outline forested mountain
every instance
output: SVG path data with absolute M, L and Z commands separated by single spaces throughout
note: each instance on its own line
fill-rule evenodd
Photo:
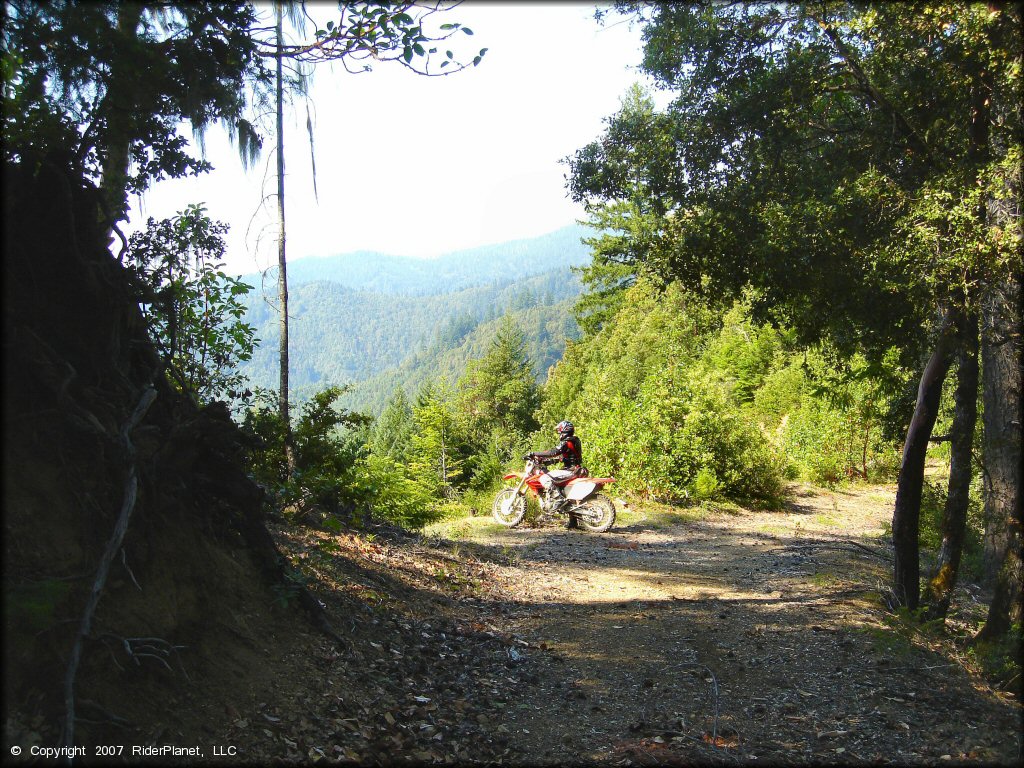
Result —
M 352 288 L 378 292 L 414 295 L 431 295 L 541 274 L 552 269 L 583 265 L 589 261 L 589 252 L 580 239 L 589 231 L 581 225 L 572 225 L 536 238 L 524 239 L 463 250 L 428 259 L 395 256 L 371 251 L 360 251 L 340 255 L 302 259 L 290 263 L 288 269 L 289 285 L 294 286 L 317 281 L 329 281 Z
M 407 356 L 401 363 L 359 383 L 341 401 L 352 409 L 378 414 L 398 386 L 413 394 L 428 380 L 441 375 L 454 383 L 464 371 L 468 361 L 480 358 L 486 353 L 501 324 L 501 317 L 491 317 L 470 327 L 468 316 L 459 316 L 449 321 L 426 347 Z M 555 303 L 540 303 L 511 309 L 509 314 L 523 332 L 527 354 L 538 382 L 546 378 L 548 369 L 561 359 L 567 339 L 577 339 L 579 330 L 572 312 L 575 298 L 567 298 Z
M 311 259 L 338 279 L 297 280 L 290 292 L 291 381 L 294 401 L 301 402 L 328 385 L 357 384 L 344 400 L 346 407 L 378 413 L 396 386 L 405 386 L 410 393 L 426 379 L 442 373 L 456 379 L 470 358 L 481 355 L 494 331 L 497 319 L 510 312 L 522 328 L 538 379 L 560 357 L 566 339 L 579 335 L 570 309 L 581 289 L 568 264 L 578 263 L 585 246 L 579 243 L 579 228 L 569 227 L 545 237 L 456 253 L 434 261 L 388 257 L 374 279 L 371 258 L 356 254 L 330 259 Z M 250 295 L 247 318 L 263 341 L 241 370 L 256 387 L 272 388 L 277 385 L 277 319 L 271 287 Z M 378 290 L 359 289 L 352 286 L 371 282 L 379 284 Z M 514 270 L 534 273 L 528 277 L 512 277 Z M 398 268 L 408 262 L 411 266 L 407 275 Z

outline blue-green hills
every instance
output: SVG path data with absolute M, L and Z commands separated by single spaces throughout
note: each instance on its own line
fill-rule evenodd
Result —
M 365 251 L 336 256 L 301 259 L 289 264 L 290 381 L 294 402 L 301 402 L 325 386 L 350 384 L 354 387 L 342 403 L 349 408 L 378 414 L 396 387 L 401 386 L 412 396 L 425 380 L 444 374 L 454 383 L 469 360 L 484 354 L 504 314 L 511 313 L 523 330 L 539 381 L 561 356 L 566 340 L 579 335 L 571 310 L 580 292 L 580 283 L 570 268 L 589 263 L 589 251 L 579 240 L 588 230 L 576 225 L 536 238 L 465 250 L 430 259 L 389 256 Z M 278 326 L 275 281 L 249 275 L 246 281 L 257 286 L 250 296 L 248 317 L 262 342 L 243 369 L 253 385 L 276 389 L 278 378 Z

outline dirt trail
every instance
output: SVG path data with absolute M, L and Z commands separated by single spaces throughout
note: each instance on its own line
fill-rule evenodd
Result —
M 892 489 L 862 487 L 848 493 L 797 489 L 785 511 L 726 511 L 698 516 L 657 508 L 631 510 L 609 533 L 597 535 L 551 526 L 500 530 L 481 514 L 449 529 L 458 540 L 411 537 L 392 530 L 335 534 L 283 525 L 275 531 L 280 546 L 326 608 L 341 642 L 313 631 L 294 609 L 267 608 L 241 617 L 253 628 L 248 636 L 227 635 L 211 648 L 209 664 L 193 666 L 189 681 L 164 675 L 182 688 L 164 692 L 146 730 L 132 735 L 133 743 L 198 743 L 230 745 L 238 752 L 217 762 L 359 764 L 663 765 L 705 763 L 1015 764 L 1020 758 L 1020 706 L 967 674 L 950 639 L 897 632 L 878 595 L 890 576 L 883 528 L 892 511 Z M 982 607 L 962 592 L 955 610 L 978 619 Z
M 883 628 L 877 588 L 889 575 L 879 535 L 893 507 L 891 489 L 861 489 L 851 493 L 800 492 L 784 511 L 725 513 L 687 524 L 657 527 L 643 520 L 600 536 L 547 528 L 501 532 L 492 546 L 513 549 L 515 563 L 499 582 L 516 585 L 517 594 L 501 625 L 530 645 L 521 655 L 531 657 L 539 683 L 507 706 L 503 723 L 524 758 L 538 763 L 649 763 L 750 760 L 781 762 L 917 762 L 977 760 L 1010 763 L 1019 757 L 1019 709 L 982 690 L 948 659 Z

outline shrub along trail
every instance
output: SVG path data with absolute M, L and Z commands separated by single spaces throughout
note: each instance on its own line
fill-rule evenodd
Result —
M 482 517 L 468 518 L 457 531 L 459 539 L 415 538 L 380 528 L 376 536 L 278 531 L 280 543 L 307 575 L 345 644 L 305 631 L 261 639 L 263 645 L 279 644 L 256 675 L 240 684 L 214 731 L 222 743 L 239 745 L 238 760 L 454 763 L 657 765 L 707 763 L 1010 763 L 1019 759 L 1020 709 L 1015 700 L 993 691 L 969 673 L 955 639 L 900 629 L 883 608 L 877 589 L 889 578 L 883 525 L 891 513 L 892 489 L 863 487 L 850 491 L 800 490 L 784 511 L 723 510 L 688 518 L 661 508 L 630 510 L 610 533 L 597 535 L 548 526 L 504 531 Z M 962 591 L 957 609 L 966 621 L 982 607 Z

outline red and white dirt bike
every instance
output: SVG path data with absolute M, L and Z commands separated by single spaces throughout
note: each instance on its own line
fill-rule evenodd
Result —
M 614 523 L 616 515 L 614 504 L 609 498 L 598 492 L 603 486 L 615 482 L 615 478 L 597 478 L 586 476 L 571 477 L 555 483 L 563 490 L 564 498 L 549 497 L 541 482 L 543 462 L 528 453 L 524 471 L 504 475 L 505 480 L 519 479 L 515 486 L 504 488 L 496 494 L 492 507 L 492 515 L 497 522 L 508 527 L 516 527 L 523 519 L 527 509 L 527 493 L 532 492 L 538 499 L 543 514 L 556 513 L 569 515 L 569 527 L 579 526 L 591 532 L 603 532 L 609 530 Z

